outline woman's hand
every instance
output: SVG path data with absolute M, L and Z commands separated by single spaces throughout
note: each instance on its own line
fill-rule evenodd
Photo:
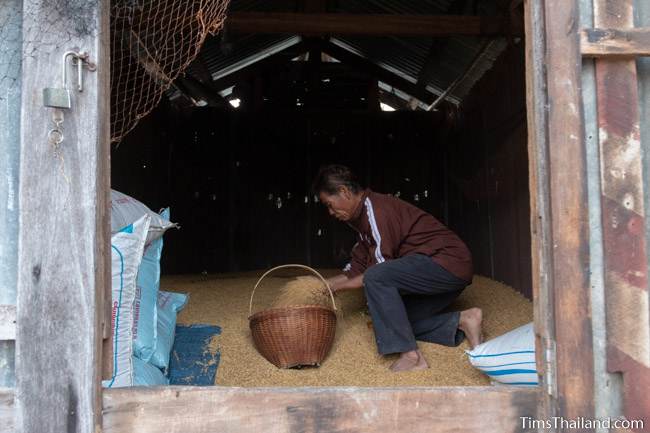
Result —
M 348 280 L 347 276 L 343 274 L 340 274 L 333 277 L 326 279 L 327 282 L 331 289 L 334 290 L 333 287 L 338 284 L 339 284 Z
M 326 280 L 330 286 L 330 290 L 335 294 L 338 292 L 345 290 L 349 290 L 361 288 L 363 285 L 363 273 L 353 278 L 349 278 L 343 274 L 333 277 Z

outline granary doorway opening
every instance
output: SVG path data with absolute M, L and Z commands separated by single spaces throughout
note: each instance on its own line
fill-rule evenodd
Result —
M 489 385 L 510 374 L 535 374 L 534 351 L 526 367 L 479 371 L 470 364 L 467 341 L 453 348 L 422 342 L 419 347 L 431 368 L 406 374 L 393 374 L 387 367 L 396 359 L 377 355 L 372 319 L 361 290 L 336 295 L 340 313 L 333 347 L 319 368 L 278 369 L 257 353 L 250 335 L 248 318 L 252 291 L 263 271 L 282 264 L 301 263 L 330 278 L 348 264 L 357 233 L 330 216 L 311 189 L 313 178 L 323 164 L 342 164 L 352 169 L 367 188 L 397 197 L 427 212 L 456 233 L 473 253 L 474 280 L 449 309 L 482 308 L 484 340 L 490 340 L 533 321 L 529 174 L 522 2 L 455 0 L 414 4 L 289 1 L 270 4 L 230 1 L 225 24 L 216 35 L 191 34 L 198 53 L 185 46 L 187 64 L 172 81 L 155 49 L 157 39 L 145 36 L 147 26 L 126 28 L 113 9 L 113 33 L 111 187 L 155 209 L 170 207 L 170 219 L 181 226 L 164 233 L 160 290 L 190 295 L 177 317 L 180 333 L 193 333 L 206 324 L 210 338 L 200 351 L 190 345 L 191 336 L 177 334 L 169 362 L 185 357 L 202 367 L 176 379 L 176 384 L 239 386 L 456 386 Z M 282 269 L 260 284 L 253 306 L 257 311 L 274 305 L 292 283 L 307 275 L 302 271 Z M 415 29 L 417 16 L 428 21 L 447 14 L 459 17 L 453 25 Z M 501 17 L 509 25 L 475 26 L 475 17 Z M 329 27 L 320 14 L 341 14 L 334 29 Z M 376 14 L 386 14 L 391 20 L 358 21 Z M 135 81 L 142 94 L 128 92 Z M 137 101 L 143 105 L 142 113 L 133 112 Z M 220 17 L 222 10 L 204 11 Z

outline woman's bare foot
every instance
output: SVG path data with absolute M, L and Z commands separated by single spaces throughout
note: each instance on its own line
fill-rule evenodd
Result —
M 482 321 L 482 310 L 479 308 L 471 308 L 461 312 L 458 328 L 464 332 L 468 340 L 471 349 L 482 343 L 482 331 L 481 327 Z
M 414 350 L 407 352 L 401 353 L 399 359 L 394 362 L 390 367 L 390 370 L 394 372 L 409 371 L 423 370 L 428 368 L 428 365 L 425 359 L 419 350 Z

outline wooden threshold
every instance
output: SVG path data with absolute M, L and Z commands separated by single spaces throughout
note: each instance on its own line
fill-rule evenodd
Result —
M 317 432 L 388 432 L 401 431 L 414 433 L 423 432 L 493 432 L 503 433 L 528 431 L 525 417 L 535 418 L 538 404 L 539 388 L 495 386 L 491 387 L 385 388 L 263 388 L 193 387 L 122 388 L 105 390 L 103 396 L 103 433 L 124 433 L 136 431 L 140 433 L 174 432 L 193 433 L 224 432 L 234 433 Z

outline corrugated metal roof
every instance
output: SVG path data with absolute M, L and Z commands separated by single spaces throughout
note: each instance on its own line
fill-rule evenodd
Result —
M 440 95 L 452 82 L 465 73 L 484 43 L 484 38 L 462 36 L 443 38 L 376 36 L 338 36 L 331 38 L 332 42 L 364 58 L 413 83 L 421 82 L 422 86 L 434 95 Z M 297 36 L 275 35 L 229 35 L 227 32 L 207 41 L 201 52 L 201 56 L 215 79 L 262 59 L 275 52 L 300 41 Z M 354 13 L 422 14 L 444 14 L 452 7 L 459 8 L 458 0 L 339 0 L 335 5 L 331 2 L 329 12 Z M 474 85 L 493 64 L 496 59 L 506 47 L 506 40 L 498 38 L 488 45 L 475 67 L 446 99 L 458 104 Z M 232 0 L 230 6 L 231 11 L 291 11 L 300 9 L 296 0 L 265 1 L 261 0 Z M 463 9 L 454 12 L 493 14 L 495 5 L 489 1 L 476 2 L 466 1 Z M 432 60 L 427 59 L 432 51 Z M 432 50 L 433 43 L 436 49 Z
M 426 62 L 433 39 L 429 38 L 363 37 L 332 37 L 332 42 L 357 54 L 387 69 L 415 84 L 421 78 L 428 90 L 437 95 L 441 94 L 452 82 L 465 73 L 480 49 L 483 42 L 482 38 L 462 37 L 456 37 L 446 38 L 438 55 L 432 62 L 429 72 L 420 76 Z M 447 98 L 454 103 L 458 103 L 481 77 L 486 71 L 490 69 L 498 56 L 507 47 L 504 38 L 496 38 L 488 47 L 477 65 Z
M 368 37 L 360 36 L 348 37 L 340 36 L 331 39 L 334 44 L 347 48 L 381 66 L 385 66 L 400 71 L 402 75 L 410 76 L 409 81 L 416 82 L 419 72 L 426 61 L 427 51 L 427 38 L 408 38 L 386 37 Z
M 283 49 L 296 44 L 302 39 L 298 36 L 276 35 L 240 35 L 234 40 L 215 38 L 208 41 L 201 51 L 201 58 L 205 63 L 215 80 L 255 62 L 259 61 Z
M 488 44 L 483 53 L 481 58 L 473 69 L 469 71 L 467 76 L 452 93 L 455 97 L 461 100 L 469 93 L 472 88 L 481 78 L 486 72 L 490 70 L 499 56 L 507 47 L 507 42 L 505 38 L 495 38 Z

